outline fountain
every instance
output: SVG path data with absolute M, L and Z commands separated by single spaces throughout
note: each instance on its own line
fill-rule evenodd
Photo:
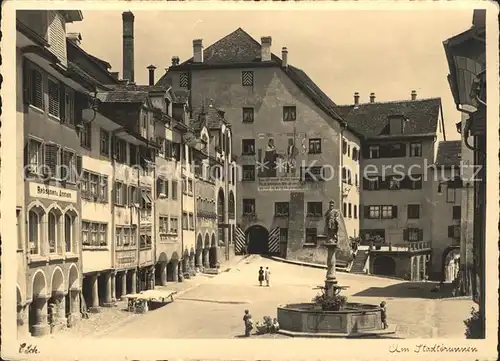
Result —
M 334 202 L 330 201 L 330 207 L 325 216 L 325 231 L 327 240 L 324 245 L 327 249 L 327 268 L 325 285 L 317 288 L 322 289 L 322 295 L 318 295 L 311 303 L 297 303 L 278 306 L 277 316 L 280 327 L 280 333 L 290 336 L 301 337 L 352 337 L 375 336 L 390 334 L 395 332 L 395 326 L 384 329 L 381 315 L 383 310 L 377 305 L 358 303 L 349 303 L 345 296 L 340 295 L 341 291 L 349 287 L 338 285 L 336 277 L 336 253 L 339 246 L 339 219 L 343 230 L 340 240 L 344 245 L 347 239 L 344 222 L 338 210 L 334 209 Z

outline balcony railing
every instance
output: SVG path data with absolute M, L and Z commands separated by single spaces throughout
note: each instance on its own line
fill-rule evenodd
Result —
M 406 242 L 399 244 L 391 244 L 385 243 L 379 244 L 374 245 L 373 250 L 382 251 L 398 251 L 402 252 L 411 251 L 426 250 L 431 249 L 431 241 L 417 241 L 415 242 Z

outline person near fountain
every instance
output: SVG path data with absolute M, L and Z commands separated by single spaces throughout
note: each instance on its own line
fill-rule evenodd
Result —
M 271 328 L 271 332 L 274 333 L 278 332 L 279 330 L 279 324 L 277 318 L 274 318 L 273 321 Z
M 329 208 L 325 214 L 325 233 L 327 236 L 327 242 L 331 242 L 336 243 L 338 242 L 338 231 L 339 227 L 338 216 L 338 212 L 335 208 L 335 203 L 332 199 L 329 203 Z
M 258 272 L 258 278 L 259 284 L 261 287 L 264 280 L 264 271 L 262 266 L 261 266 Z
M 384 329 L 387 329 L 388 327 L 387 320 L 386 303 L 385 301 L 382 301 L 380 305 L 381 311 L 381 319 L 383 326 Z
M 270 273 L 269 267 L 266 267 L 264 275 L 264 278 L 266 282 L 266 286 L 268 287 L 270 286 L 269 281 L 270 283 L 270 277 L 271 271 Z
M 253 328 L 253 322 L 251 314 L 250 315 L 249 310 L 244 310 L 245 314 L 244 314 L 243 318 L 245 329 L 245 336 L 248 337 L 249 337 Z

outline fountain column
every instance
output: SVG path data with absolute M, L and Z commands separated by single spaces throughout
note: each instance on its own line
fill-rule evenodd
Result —
M 326 292 L 330 297 L 335 295 L 335 286 L 337 285 L 336 272 L 336 259 L 337 243 L 329 242 L 324 244 L 327 249 L 327 269 L 325 283 Z

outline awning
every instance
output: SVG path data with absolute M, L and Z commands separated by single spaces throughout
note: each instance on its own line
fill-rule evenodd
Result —
M 147 190 L 142 190 L 142 197 L 144 201 L 148 204 L 152 204 L 153 202 L 151 192 Z

